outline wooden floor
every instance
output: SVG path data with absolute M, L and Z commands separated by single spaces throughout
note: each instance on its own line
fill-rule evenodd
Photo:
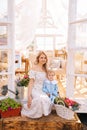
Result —
M 14 117 L 4 118 L 0 120 L 0 130 L 82 130 L 82 126 L 83 127 L 81 123 L 76 114 L 75 115 L 73 119 L 71 120 L 67 120 L 62 118 L 58 116 L 57 115 L 55 111 L 51 111 L 53 112 L 48 116 L 44 117 L 46 116 L 44 116 L 38 119 L 30 119 L 26 117 L 20 117 L 22 116 L 16 117 Z

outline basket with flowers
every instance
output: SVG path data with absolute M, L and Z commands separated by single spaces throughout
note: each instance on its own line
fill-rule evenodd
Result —
M 54 104 L 57 104 L 62 105 L 68 108 L 69 108 L 74 111 L 79 109 L 80 104 L 77 102 L 73 100 L 66 97 L 65 98 L 57 97 L 54 99 Z
M 66 98 L 56 97 L 54 100 L 54 104 L 57 114 L 58 115 L 63 118 L 68 119 L 72 119 L 74 116 L 74 111 L 79 109 L 79 103 L 77 103 L 77 102 L 72 100 L 68 98 Z

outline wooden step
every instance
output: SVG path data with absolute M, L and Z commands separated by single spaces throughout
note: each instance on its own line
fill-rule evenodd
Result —
M 25 117 L 20 117 L 22 116 L 16 117 L 14 117 L 4 118 L 0 120 L 0 130 L 82 130 L 82 125 L 79 119 L 75 113 L 75 117 L 71 120 L 67 120 L 62 118 L 58 116 L 57 115 L 55 111 L 54 111 L 48 116 L 44 116 L 38 119 L 32 119 Z

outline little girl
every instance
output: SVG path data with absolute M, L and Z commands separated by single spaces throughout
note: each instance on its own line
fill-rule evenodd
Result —
M 55 74 L 53 70 L 48 70 L 47 75 L 47 79 L 44 81 L 42 91 L 43 89 L 43 93 L 44 91 L 49 97 L 52 103 L 54 103 L 55 96 L 56 98 L 58 95 L 58 90 L 57 81 L 55 80 L 54 79 Z

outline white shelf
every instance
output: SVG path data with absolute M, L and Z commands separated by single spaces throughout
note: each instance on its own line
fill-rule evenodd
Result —
M 11 24 L 11 22 L 3 21 L 0 20 L 0 26 L 8 26 L 6 25 Z
M 87 18 L 82 18 L 84 19 L 78 19 L 69 23 L 70 24 L 75 24 L 82 23 L 86 22 L 87 24 Z
M 0 50 L 10 50 L 12 48 L 8 45 L 0 45 Z
M 11 72 L 0 72 L 0 75 L 11 75 L 13 73 Z
M 70 51 L 87 51 L 87 47 L 76 47 L 74 48 L 69 48 Z
M 79 77 L 82 77 L 87 78 L 87 74 L 67 74 L 69 75 L 77 77 L 75 76 Z
M 80 77 L 84 77 L 87 78 L 87 74 L 74 74 L 74 76 Z

